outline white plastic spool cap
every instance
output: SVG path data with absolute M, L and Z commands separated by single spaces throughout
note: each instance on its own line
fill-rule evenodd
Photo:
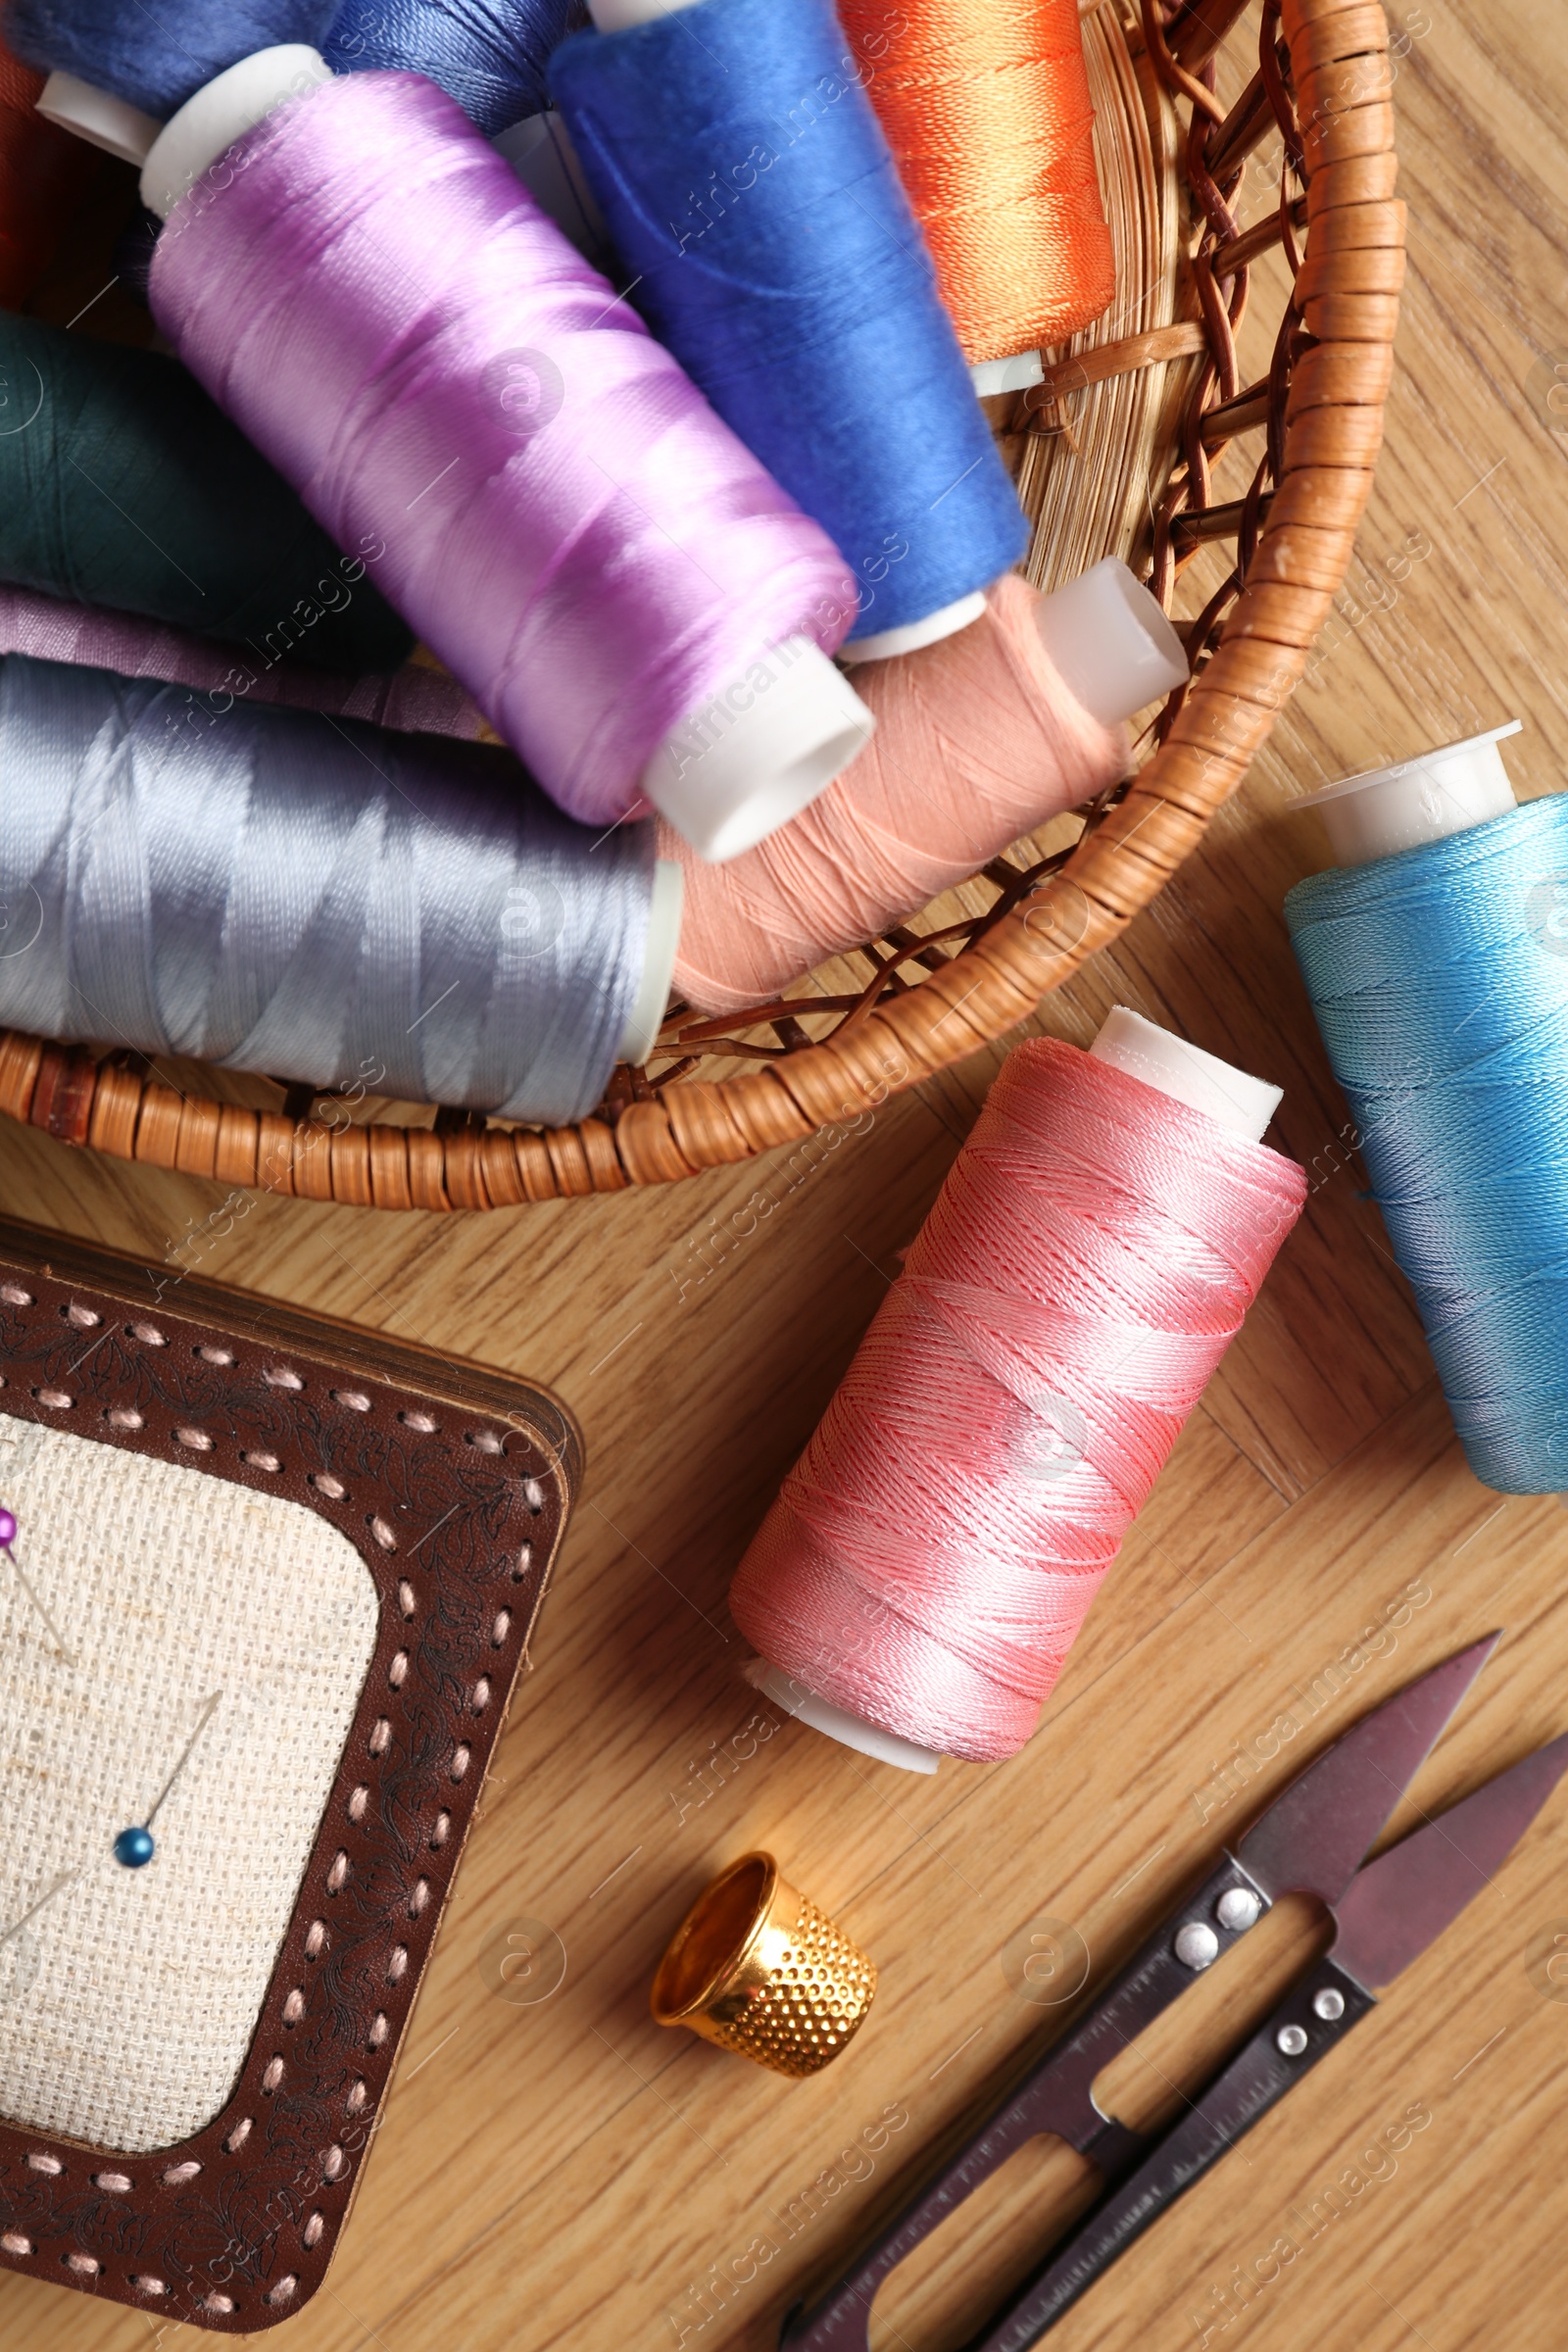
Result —
M 1044 367 L 1040 351 L 1036 349 L 1014 355 L 971 364 L 969 371 L 977 396 L 984 397 L 1028 389 L 1044 380 Z
M 1036 614 L 1043 644 L 1066 685 L 1083 707 L 1103 724 L 1114 725 L 1182 685 L 1191 673 L 1182 642 L 1153 596 L 1119 559 L 1107 558 L 1077 580 L 1038 600 Z M 977 593 L 922 622 L 847 643 L 840 656 L 847 662 L 915 651 L 981 617 L 986 599 Z
M 610 232 L 587 182 L 564 122 L 559 113 L 547 112 L 526 118 L 502 132 L 492 142 L 542 210 L 584 256 L 598 266 L 611 250 Z
M 684 873 L 678 861 L 660 859 L 655 863 L 642 981 L 619 1045 L 617 1058 L 639 1068 L 646 1062 L 658 1038 L 673 981 L 683 903 Z
M 1389 766 L 1355 775 L 1304 798 L 1298 805 L 1320 810 L 1334 855 L 1340 866 L 1353 866 L 1469 829 L 1513 809 L 1517 803 L 1496 744 L 1522 729 L 1518 720 Z
M 145 159 L 140 183 L 141 200 L 159 219 L 167 220 L 181 197 L 235 141 L 283 104 L 333 77 L 320 54 L 305 44 L 280 44 L 246 57 L 198 90 L 163 128 Z
M 1183 643 L 1153 596 L 1119 559 L 1107 557 L 1069 584 L 1042 598 L 1036 612 L 1042 641 L 1060 677 L 1084 709 L 1104 725 L 1115 725 L 1184 684 L 1191 671 Z
M 606 33 L 627 29 L 671 14 L 697 4 L 697 0 L 588 0 L 595 28 Z
M 845 677 L 810 639 L 797 638 L 767 652 L 680 725 L 662 747 L 641 777 L 644 795 L 707 862 L 722 862 L 753 847 L 808 806 L 861 750 L 874 731 L 874 718 Z
M 120 159 L 140 166 L 159 135 L 162 125 L 154 119 L 124 101 L 68 73 L 56 72 L 49 75 L 36 102 L 36 111 L 48 121 Z
M 915 652 L 954 634 L 980 618 L 987 608 L 984 592 L 975 591 L 918 620 L 850 640 L 841 647 L 841 659 L 848 663 L 885 660 Z
M 1212 1117 L 1217 1123 L 1254 1143 L 1260 1141 L 1282 1098 L 1283 1090 L 1253 1077 L 1152 1023 L 1131 1009 L 1119 1006 L 1112 1008 L 1089 1050 L 1091 1054 L 1168 1096 Z
M 924 1775 L 935 1774 L 940 1760 L 939 1754 L 917 1746 L 815 1695 L 803 1683 L 760 1658 L 749 1661 L 743 1669 L 747 1681 L 790 1715 L 846 1745 L 876 1760 Z

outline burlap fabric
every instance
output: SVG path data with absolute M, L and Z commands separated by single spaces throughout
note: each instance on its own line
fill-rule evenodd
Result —
M 370 1574 L 344 1536 L 301 1504 L 262 1496 L 227 1480 L 0 1415 L 0 1499 L 19 1519 L 14 1558 L 0 1563 L 0 2118 L 129 2154 L 163 2147 L 199 2130 L 222 2106 L 244 2059 L 374 1646 L 378 1604 Z M 215 1690 L 222 1694 L 153 1825 L 157 1853 L 144 1869 L 124 1869 L 111 1851 L 118 1831 L 145 1820 Z

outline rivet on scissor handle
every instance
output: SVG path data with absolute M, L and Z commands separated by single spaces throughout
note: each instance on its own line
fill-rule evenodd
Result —
M 662 2026 L 680 2026 L 773 2070 L 797 2078 L 813 2074 L 841 2052 L 865 2019 L 877 1984 L 876 1967 L 829 1917 L 783 1881 L 773 1857 L 760 1850 L 743 1856 L 712 1881 L 686 1917 L 661 1961 L 650 1996 L 653 2015 Z
M 1259 1917 L 1262 1907 L 1261 1897 L 1250 1887 L 1231 1887 L 1220 1896 L 1216 1909 L 1216 1916 L 1221 1927 L 1228 1932 L 1239 1934 L 1250 1929 Z
M 1346 2005 L 1344 1995 L 1336 1988 L 1329 1986 L 1321 1989 L 1313 1996 L 1312 2007 L 1315 2015 L 1326 2022 L 1338 2021 L 1344 2014 Z
M 1193 1921 L 1179 1929 L 1174 1943 L 1175 1956 L 1183 1965 L 1196 1972 L 1206 1969 L 1218 1955 L 1219 1941 L 1214 1930 L 1204 1921 Z
M 1304 2029 L 1296 2023 L 1280 2027 L 1276 2034 L 1276 2045 L 1286 2057 L 1298 2057 L 1305 2051 L 1308 2043 L 1308 2036 Z

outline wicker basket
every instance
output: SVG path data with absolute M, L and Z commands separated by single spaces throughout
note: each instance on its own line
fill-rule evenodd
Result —
M 826 968 L 794 997 L 719 1021 L 673 1008 L 647 1070 L 620 1070 L 599 1114 L 544 1133 L 449 1111 L 417 1113 L 198 1071 L 195 1088 L 170 1084 L 143 1059 L 0 1032 L 0 1108 L 67 1143 L 237 1186 L 385 1208 L 473 1209 L 662 1183 L 778 1147 L 859 1111 L 1006 1032 L 1151 902 L 1242 778 L 1298 680 L 1347 569 L 1380 443 L 1403 263 L 1386 23 L 1379 0 L 1262 0 L 1255 41 L 1237 24 L 1250 0 L 1143 0 L 1141 22 L 1124 14 L 1130 0 L 1100 0 L 1084 16 L 1101 175 L 1118 257 L 1114 311 L 1050 362 L 1043 386 L 991 405 L 1035 527 L 1029 576 L 1050 587 L 1110 552 L 1142 568 L 1167 609 L 1187 567 L 1212 588 L 1183 627 L 1196 675 L 1148 728 L 1142 770 L 1078 819 L 1071 844 L 1034 838 L 891 937 Z M 1236 344 L 1255 262 L 1276 278 L 1283 316 L 1258 380 L 1242 382 Z M 1250 225 L 1238 217 L 1251 159 L 1278 145 L 1265 210 Z M 1236 443 L 1235 496 L 1215 502 L 1210 471 Z

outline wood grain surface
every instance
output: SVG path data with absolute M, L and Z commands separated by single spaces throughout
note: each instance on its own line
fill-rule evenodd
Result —
M 1069 1979 L 1023 1979 L 1020 1957 L 1082 1947 L 1097 1982 L 1259 1795 L 1402 1679 L 1498 1623 L 1505 1640 L 1396 1823 L 1447 1803 L 1568 1723 L 1568 1520 L 1559 1501 L 1494 1496 L 1466 1471 L 1319 1048 L 1279 917 L 1284 889 L 1327 853 L 1294 797 L 1324 780 L 1519 714 L 1509 764 L 1527 791 L 1560 789 L 1568 529 L 1568 318 L 1564 312 L 1568 65 L 1551 0 L 1398 0 L 1400 142 L 1412 259 L 1387 445 L 1356 565 L 1309 678 L 1200 858 L 1040 1023 L 1083 1043 L 1109 1003 L 1125 1002 L 1286 1087 L 1274 1139 L 1312 1170 L 1308 1210 L 1105 1585 L 1029 1749 L 1012 1763 L 914 1779 L 846 1753 L 754 1701 L 724 1597 L 736 1559 L 830 1393 L 966 1130 L 1001 1054 L 990 1054 L 795 1152 L 663 1191 L 483 1216 L 416 1217 L 224 1196 L 214 1186 L 95 1160 L 0 1123 L 0 1199 L 8 1211 L 548 1381 L 571 1401 L 588 1438 L 587 1484 L 337 2263 L 318 2300 L 277 2334 L 292 2352 L 763 2352 L 787 2301 L 824 2277 L 908 2172 L 1068 2010 Z M 1495 1883 L 1361 2027 L 1060 2324 L 1061 2352 L 1191 2348 L 1554 2352 L 1564 2342 L 1560 2249 L 1568 2230 L 1568 1985 L 1552 1982 L 1552 1950 L 1568 1951 L 1568 1789 L 1560 1792 Z M 877 1958 L 882 1989 L 861 2037 L 817 2080 L 793 2084 L 650 2022 L 646 1989 L 662 1943 L 712 1870 L 757 1842 Z M 1038 2145 L 960 2230 L 878 2302 L 877 2352 L 942 2352 L 1084 2195 L 1076 2159 Z M 1292 1912 L 1214 1975 L 1116 2087 L 1122 2113 L 1145 2117 L 1239 2026 L 1321 1925 Z M 192 2331 L 13 2277 L 0 2278 L 0 2352 L 122 2352 Z M 536 1958 L 513 2001 L 480 1980 L 480 1944 L 511 1922 Z M 1254 1743 L 1293 1709 L 1299 1737 L 1261 1761 Z

